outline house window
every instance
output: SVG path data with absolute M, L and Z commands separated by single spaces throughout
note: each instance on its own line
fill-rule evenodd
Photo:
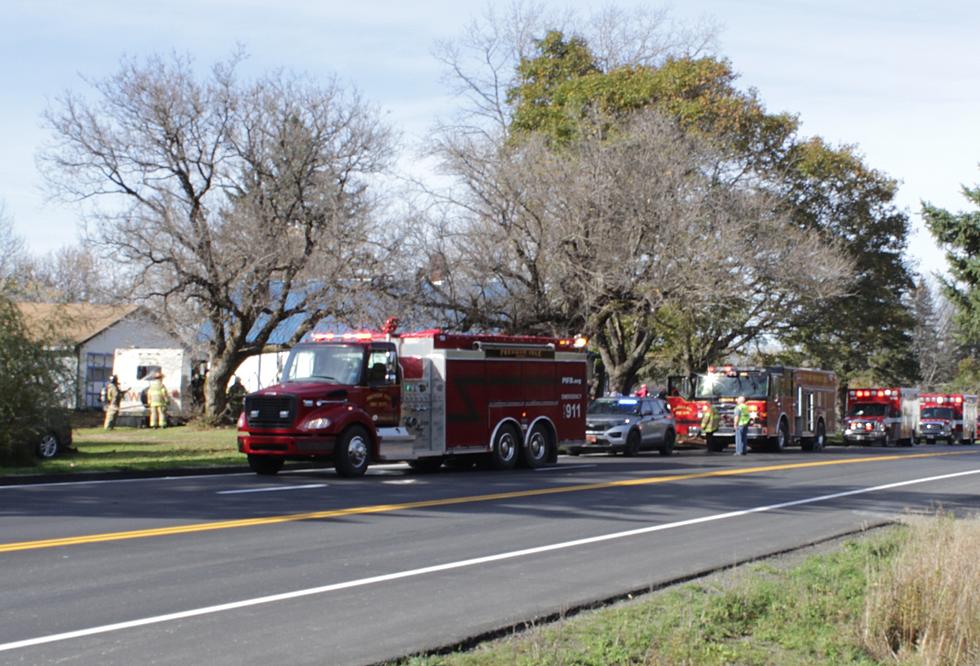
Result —
M 111 375 L 113 362 L 113 354 L 88 353 L 86 361 L 86 379 L 84 401 L 84 406 L 88 408 L 99 408 L 101 404 L 99 398 L 101 390 Z

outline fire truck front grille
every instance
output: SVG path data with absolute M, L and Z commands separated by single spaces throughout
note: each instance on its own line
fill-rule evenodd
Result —
M 272 396 L 258 395 L 258 396 L 246 396 L 244 408 L 248 425 L 262 427 L 285 427 L 291 425 L 295 414 L 295 400 L 293 396 Z
M 926 423 L 922 425 L 922 431 L 929 431 L 938 432 L 942 430 L 942 425 L 937 423 Z

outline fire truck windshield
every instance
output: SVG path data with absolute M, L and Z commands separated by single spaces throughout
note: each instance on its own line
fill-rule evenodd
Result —
M 848 412 L 848 416 L 857 417 L 882 417 L 889 416 L 891 410 L 888 404 L 882 403 L 859 403 L 850 405 Z
M 754 372 L 740 371 L 732 374 L 710 373 L 698 376 L 695 394 L 696 399 L 707 399 L 717 397 L 727 397 L 732 398 L 743 396 L 748 399 L 755 399 L 766 398 L 768 394 L 768 376 L 761 372 Z
M 293 349 L 287 359 L 283 372 L 283 382 L 322 382 L 345 385 L 356 385 L 361 378 L 364 356 L 364 346 L 358 345 L 317 344 L 319 345 L 298 346 Z
M 926 407 L 921 410 L 920 418 L 927 419 L 938 419 L 953 420 L 955 417 L 952 409 L 944 407 Z
M 593 401 L 588 408 L 587 413 L 594 414 L 634 415 L 640 413 L 640 408 L 641 400 L 633 398 L 600 398 Z

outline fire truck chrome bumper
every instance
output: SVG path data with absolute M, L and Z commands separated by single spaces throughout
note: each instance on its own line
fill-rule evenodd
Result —
M 329 455 L 333 453 L 336 438 L 332 436 L 324 437 L 299 437 L 291 435 L 261 435 L 241 433 L 238 438 L 238 448 L 241 453 L 276 453 L 284 455 Z
M 885 439 L 885 433 L 873 432 L 869 433 L 865 432 L 858 432 L 850 433 L 845 431 L 844 436 L 845 441 L 877 441 Z

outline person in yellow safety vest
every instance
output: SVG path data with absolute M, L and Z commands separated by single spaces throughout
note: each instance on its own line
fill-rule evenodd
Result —
M 105 387 L 105 407 L 106 411 L 103 429 L 113 429 L 120 409 L 121 402 L 124 392 L 119 386 L 117 375 L 112 375 Z
M 714 441 L 714 434 L 718 428 L 718 414 L 711 403 L 707 403 L 704 408 L 701 424 L 701 430 L 705 438 L 706 447 L 707 451 L 711 451 L 715 450 Z
M 154 376 L 149 385 L 147 392 L 147 397 L 150 411 L 149 418 L 149 426 L 152 428 L 160 427 L 167 428 L 166 413 L 166 408 L 169 401 L 168 391 L 163 382 L 163 373 L 157 372 Z
M 733 414 L 733 423 L 735 431 L 735 455 L 746 455 L 748 427 L 751 420 L 751 413 L 743 395 L 736 398 L 736 403 Z

